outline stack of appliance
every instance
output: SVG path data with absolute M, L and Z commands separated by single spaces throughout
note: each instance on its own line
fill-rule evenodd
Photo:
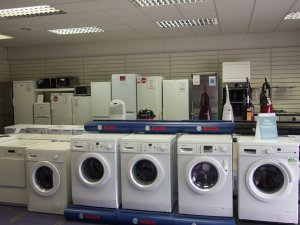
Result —
M 37 124 L 46 124 L 51 125 L 51 107 L 50 102 L 46 102 L 42 103 L 34 103 L 34 123 Z
M 72 88 L 79 83 L 78 78 L 79 77 L 73 76 L 67 76 L 65 77 L 55 77 L 43 78 L 39 79 L 36 83 L 36 87 L 41 89 L 46 88 Z

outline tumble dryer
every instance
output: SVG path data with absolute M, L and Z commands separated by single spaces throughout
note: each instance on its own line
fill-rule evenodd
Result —
M 0 203 L 16 204 L 27 205 L 26 178 L 26 169 L 25 162 L 26 152 L 26 148 L 39 144 L 44 143 L 50 141 L 40 140 L 34 140 L 16 139 L 4 143 L 0 143 Z
M 128 135 L 126 134 L 94 134 L 86 133 L 73 137 L 71 143 L 71 155 L 72 163 L 71 161 L 72 175 L 72 194 L 73 204 L 78 205 L 99 207 L 112 208 L 117 208 L 121 205 L 120 174 L 119 139 Z
M 176 163 L 176 145 L 177 135 L 144 134 L 132 134 L 121 139 L 121 168 L 122 190 L 122 207 L 126 209 L 130 209 L 152 211 L 171 212 L 176 201 L 177 188 Z
M 70 142 L 48 142 L 28 148 L 26 154 L 28 198 L 28 202 L 27 209 L 30 211 L 57 214 L 63 214 L 65 209 L 71 200 L 71 186 L 70 163 Z
M 239 219 L 274 222 L 287 223 L 298 223 L 298 178 L 299 168 L 298 164 L 299 144 L 292 141 L 287 137 L 281 137 L 271 140 L 258 140 L 253 137 L 238 137 L 239 151 L 238 174 L 238 215 Z
M 232 183 L 232 139 L 231 135 L 200 135 L 184 134 L 178 140 L 177 154 L 178 160 L 178 193 L 179 197 L 178 201 L 179 211 L 180 214 L 188 214 L 208 216 L 212 216 L 233 217 L 233 199 L 232 192 L 233 188 Z

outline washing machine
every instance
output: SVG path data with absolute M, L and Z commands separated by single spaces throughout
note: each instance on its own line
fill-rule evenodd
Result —
M 73 134 L 73 130 L 72 125 L 52 125 L 52 126 L 48 128 L 47 133 L 48 134 L 66 134 L 71 135 Z
M 207 216 L 212 216 L 233 217 L 233 197 L 232 192 L 233 188 L 232 181 L 232 139 L 231 135 L 202 135 L 184 134 L 178 139 L 177 144 L 178 170 L 178 198 L 179 214 L 187 214 Z
M 26 150 L 28 147 L 47 142 L 50 141 L 42 140 L 34 140 L 16 139 L 4 143 L 0 143 L 0 202 L 8 204 L 27 205 L 26 179 Z
M 36 124 L 33 124 L 26 126 L 25 131 L 25 133 L 30 133 L 41 134 L 45 134 L 49 131 L 48 130 L 51 126 L 52 125 Z
M 8 142 L 9 141 L 17 139 L 16 138 L 16 136 L 15 135 L 5 134 L 1 134 L 0 137 L 0 143 Z
M 298 174 L 299 172 L 298 161 L 299 148 L 298 144 L 292 141 L 287 137 L 281 137 L 271 140 L 259 140 L 254 137 L 238 137 L 239 150 L 238 173 L 238 215 L 239 219 L 286 223 L 298 223 Z
M 60 142 L 58 141 L 65 142 L 70 142 L 72 138 L 73 137 L 74 137 L 73 135 L 65 134 L 41 134 L 37 136 L 33 136 L 26 138 L 28 139 L 43 140 L 47 140 L 55 142 Z
M 71 155 L 72 163 L 71 161 L 72 175 L 72 196 L 73 204 L 78 205 L 111 208 L 117 208 L 121 205 L 120 174 L 119 140 L 123 137 L 127 136 L 127 134 L 94 134 L 86 133 L 84 134 L 73 137 L 71 143 Z
M 125 209 L 129 209 L 150 211 L 171 212 L 177 199 L 177 191 L 176 148 L 177 135 L 148 134 L 132 134 L 121 139 L 121 162 L 122 196 L 122 207 Z
M 5 134 L 20 133 L 25 133 L 25 128 L 31 124 L 16 124 L 18 125 L 13 125 L 7 126 L 4 128 L 4 132 Z
M 84 125 L 72 125 L 72 134 L 75 135 L 79 135 L 85 133 Z
M 28 200 L 27 207 L 28 211 L 56 214 L 64 214 L 64 209 L 71 203 L 71 184 L 70 161 L 70 142 L 48 142 L 27 148 L 26 159 L 27 174 Z

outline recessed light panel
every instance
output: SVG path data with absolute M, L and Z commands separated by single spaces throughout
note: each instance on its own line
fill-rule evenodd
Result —
M 165 21 L 155 22 L 162 28 L 171 28 L 191 26 L 202 26 L 217 25 L 218 23 L 217 19 L 215 18 L 205 18 L 201 19 L 183 20 Z
M 156 6 L 163 5 L 183 4 L 188 3 L 205 2 L 207 2 L 207 0 L 206 0 L 131 0 L 132 3 L 137 6 L 140 7 Z
M 0 34 L 0 40 L 8 39 L 12 39 L 13 37 L 5 35 Z
M 41 16 L 58 14 L 62 14 L 66 13 L 49 5 L 39 5 L 41 6 L 22 7 L 18 8 L 2 9 L 0 11 L 0 17 L 7 18 L 19 18 L 30 17 Z
M 104 32 L 105 31 L 101 28 L 97 27 L 79 27 L 77 28 L 69 28 L 61 29 L 47 30 L 50 32 L 61 35 L 68 35 L 79 34 L 96 33 Z
M 288 14 L 287 14 L 284 19 L 285 20 L 289 20 L 300 19 L 300 12 L 292 12 Z

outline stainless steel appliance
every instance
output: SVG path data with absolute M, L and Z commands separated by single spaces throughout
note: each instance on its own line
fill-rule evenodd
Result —
M 12 85 L 13 87 L 12 82 L 0 82 L 0 133 L 4 134 L 4 127 L 7 126 L 12 125 L 13 123 L 13 109 L 12 100 L 13 96 Z
M 205 93 L 206 97 L 206 99 L 209 99 L 209 103 L 211 115 L 211 120 L 218 120 L 219 118 L 218 101 L 218 78 L 217 73 L 213 72 L 205 72 L 201 73 L 193 73 L 192 76 L 193 81 L 192 88 L 192 109 L 191 118 L 195 120 L 198 119 L 203 119 L 199 116 L 201 109 L 201 105 L 203 105 L 203 102 L 201 102 L 203 94 Z
M 91 96 L 91 86 L 87 85 L 76 85 L 74 88 L 74 96 Z

